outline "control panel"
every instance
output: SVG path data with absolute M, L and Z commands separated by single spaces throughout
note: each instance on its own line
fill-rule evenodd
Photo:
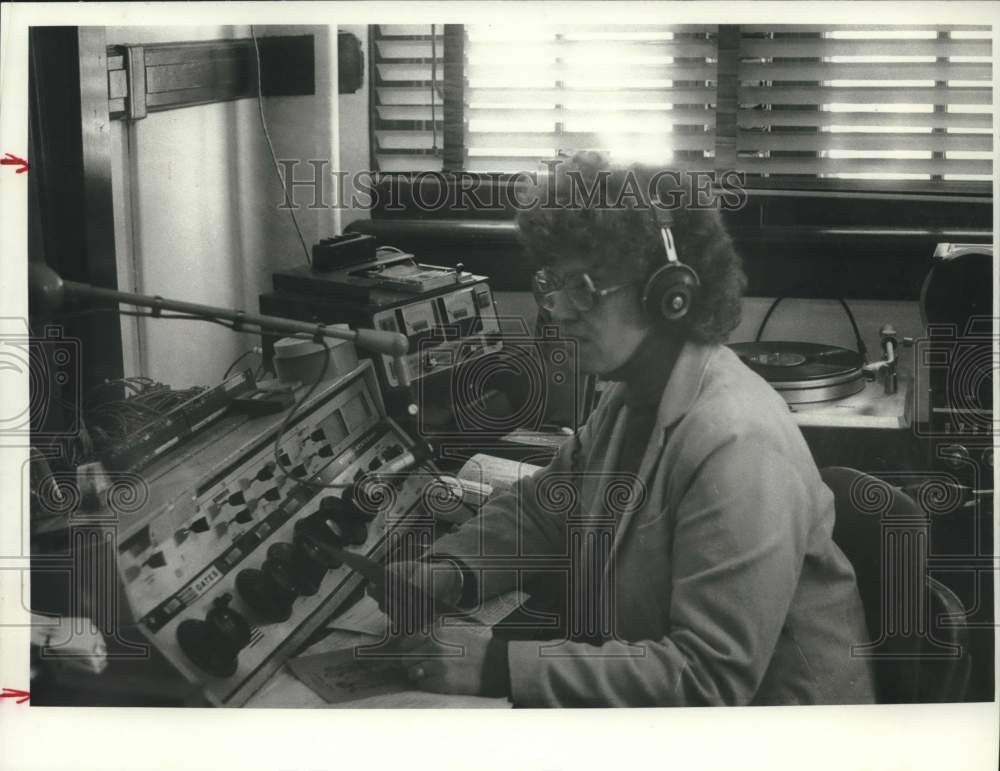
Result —
M 422 299 L 395 307 L 378 310 L 373 314 L 373 325 L 378 329 L 402 333 L 409 339 L 409 352 L 405 358 L 411 377 L 418 378 L 442 372 L 458 364 L 501 349 L 500 328 L 491 291 L 486 281 L 459 289 L 454 289 L 438 297 Z M 393 357 L 382 355 L 382 364 L 388 387 L 397 387 L 400 382 Z
M 210 703 L 231 706 L 243 704 L 356 589 L 362 579 L 337 559 L 339 548 L 382 560 L 388 533 L 420 513 L 419 501 L 436 472 L 425 464 L 406 474 L 398 473 L 411 450 L 411 442 L 385 414 L 370 361 L 357 369 L 319 392 L 285 430 L 277 450 L 282 469 L 275 464 L 276 419 L 258 432 L 245 428 L 229 437 L 230 451 L 215 450 L 216 463 L 195 456 L 178 463 L 166 477 L 175 485 L 186 479 L 193 483 L 176 495 L 150 497 L 162 503 L 118 541 L 118 568 L 131 609 L 144 634 L 187 679 L 201 685 Z M 391 495 L 359 496 L 350 488 L 321 488 L 319 484 L 346 485 L 373 478 L 383 466 L 393 471 L 385 477 Z

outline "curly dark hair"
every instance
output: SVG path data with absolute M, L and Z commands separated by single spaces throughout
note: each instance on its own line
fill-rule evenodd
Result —
M 722 222 L 717 207 L 695 208 L 687 198 L 694 189 L 689 174 L 673 171 L 665 172 L 638 165 L 623 167 L 610 165 L 603 154 L 584 151 L 548 167 L 556 170 L 530 192 L 531 206 L 520 212 L 517 221 L 520 238 L 530 261 L 537 266 L 552 266 L 571 258 L 582 258 L 596 279 L 643 282 L 665 259 L 658 216 L 669 217 L 679 258 L 698 273 L 701 285 L 698 296 L 686 318 L 672 325 L 688 338 L 702 342 L 723 342 L 740 321 L 741 297 L 747 283 L 741 261 Z M 651 209 L 651 197 L 657 206 L 670 212 L 661 215 Z

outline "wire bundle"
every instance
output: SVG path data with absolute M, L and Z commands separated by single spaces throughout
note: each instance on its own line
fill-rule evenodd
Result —
M 83 414 L 90 445 L 82 447 L 82 457 L 76 458 L 77 462 L 87 462 L 99 456 L 108 449 L 120 444 L 128 437 L 161 419 L 174 408 L 204 391 L 205 387 L 199 386 L 183 389 L 176 389 L 143 376 L 109 380 L 95 387 L 84 397 Z M 126 398 L 107 398 L 109 390 L 115 387 L 126 390 Z

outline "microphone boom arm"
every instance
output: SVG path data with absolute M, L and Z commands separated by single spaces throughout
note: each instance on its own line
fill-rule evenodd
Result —
M 43 264 L 33 263 L 29 268 L 29 285 L 33 293 L 40 293 L 41 302 L 58 307 L 64 296 L 103 300 L 153 309 L 153 317 L 165 309 L 207 319 L 222 319 L 232 322 L 238 331 L 245 326 L 257 327 L 257 331 L 277 332 L 297 337 L 307 337 L 318 342 L 324 337 L 351 341 L 357 346 L 398 358 L 408 353 L 409 341 L 401 333 L 370 329 L 345 330 L 273 316 L 140 294 L 109 289 L 71 281 L 64 281 L 53 271 Z

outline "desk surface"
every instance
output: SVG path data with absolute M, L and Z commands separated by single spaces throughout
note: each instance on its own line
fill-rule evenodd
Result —
M 866 382 L 864 389 L 855 394 L 833 401 L 811 404 L 798 404 L 791 407 L 794 420 L 800 426 L 809 427 L 894 429 L 906 428 L 910 423 L 908 416 L 912 379 L 900 376 L 897 392 L 892 395 L 886 395 L 882 383 Z
M 511 703 L 506 699 L 434 693 L 416 690 L 377 695 L 331 704 L 295 676 L 286 665 L 266 683 L 244 706 L 251 708 L 511 708 Z M 371 634 L 385 624 L 385 616 L 376 608 L 371 598 L 365 597 L 353 608 L 332 622 L 325 637 L 308 648 L 300 655 L 310 656 L 352 648 L 359 645 L 369 645 L 382 639 L 383 633 Z M 494 615 L 501 615 L 516 598 L 511 596 L 502 598 L 489 611 Z M 355 629 L 339 628 L 353 625 Z

